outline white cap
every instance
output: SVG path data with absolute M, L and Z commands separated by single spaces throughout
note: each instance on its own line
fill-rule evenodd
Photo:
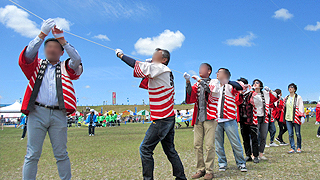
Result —
M 95 110 L 94 109 L 90 109 L 90 112 L 95 112 Z

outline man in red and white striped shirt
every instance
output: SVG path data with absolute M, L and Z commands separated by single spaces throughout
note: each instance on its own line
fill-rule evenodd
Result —
M 66 180 L 71 179 L 71 168 L 67 150 L 67 120 L 66 115 L 73 113 L 76 109 L 76 99 L 75 94 L 71 80 L 75 80 L 79 78 L 83 70 L 80 56 L 73 46 L 72 46 L 65 40 L 63 31 L 56 26 L 53 19 L 47 19 L 42 25 L 40 34 L 33 40 L 29 44 L 21 53 L 19 59 L 19 65 L 29 82 L 23 100 L 21 111 L 28 115 L 27 131 L 28 135 L 27 151 L 23 167 L 23 179 L 36 179 L 38 161 L 41 155 L 42 147 L 47 132 L 49 135 L 57 165 L 60 178 Z M 38 50 L 43 42 L 44 42 L 46 59 L 38 59 Z M 70 58 L 65 61 L 60 61 L 60 58 L 63 54 L 65 49 Z M 44 41 L 45 38 L 51 31 L 55 38 L 50 38 Z
M 143 78 L 140 87 L 148 89 L 149 94 L 150 112 L 151 112 L 150 116 L 152 123 L 146 133 L 146 135 L 140 146 L 140 154 L 142 163 L 144 180 L 150 180 L 154 179 L 153 174 L 154 166 L 153 151 L 158 143 L 161 142 L 164 151 L 172 165 L 173 169 L 173 175 L 178 179 L 186 179 L 183 166 L 178 154 L 174 146 L 174 135 L 175 115 L 173 110 L 174 102 L 174 90 L 173 75 L 171 71 L 167 66 L 170 60 L 170 55 L 169 51 L 163 49 L 157 48 L 152 58 L 152 62 L 139 62 L 123 54 L 122 50 L 118 49 L 116 51 L 116 55 L 132 68 L 134 68 L 134 77 Z

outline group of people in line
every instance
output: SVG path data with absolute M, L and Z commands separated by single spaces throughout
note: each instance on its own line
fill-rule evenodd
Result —
M 186 103 L 195 103 L 193 117 L 191 124 L 194 128 L 194 146 L 196 158 L 196 167 L 197 171 L 191 178 L 213 179 L 213 168 L 215 153 L 218 157 L 219 171 L 225 171 L 228 165 L 224 147 L 224 136 L 226 135 L 231 143 L 237 166 L 243 172 L 247 171 L 246 162 L 253 158 L 254 162 L 267 159 L 263 155 L 268 131 L 272 131 L 272 120 L 278 118 L 288 130 L 291 148 L 289 152 L 301 152 L 301 136 L 300 131 L 303 114 L 303 102 L 301 96 L 296 94 L 297 86 L 293 83 L 288 86 L 290 94 L 282 99 L 280 94 L 276 91 L 271 91 L 268 87 L 264 87 L 262 81 L 256 79 L 251 86 L 246 79 L 241 78 L 237 81 L 230 81 L 231 73 L 227 68 L 220 68 L 216 74 L 216 78 L 210 78 L 212 67 L 207 63 L 200 64 L 199 76 L 192 76 L 197 82 L 191 86 L 190 75 L 184 74 L 186 81 Z M 77 80 L 83 72 L 82 59 L 74 47 L 65 40 L 64 33 L 55 23 L 54 19 L 49 19 L 43 22 L 39 35 L 24 48 L 19 57 L 19 65 L 29 82 L 24 97 L 21 111 L 28 116 L 28 137 L 27 150 L 23 167 L 23 179 L 36 179 L 38 162 L 42 151 L 43 140 L 48 132 L 57 164 L 60 179 L 71 179 L 71 170 L 70 161 L 67 150 L 67 121 L 66 116 L 76 111 L 76 100 L 72 80 Z M 174 101 L 174 75 L 168 66 L 170 59 L 170 52 L 164 49 L 156 48 L 151 61 L 145 62 L 137 61 L 125 55 L 121 49 L 116 49 L 116 56 L 133 69 L 133 76 L 142 79 L 139 87 L 148 90 L 149 98 L 151 123 L 139 148 L 142 165 L 142 171 L 143 179 L 148 180 L 154 179 L 154 165 L 153 152 L 157 144 L 161 143 L 164 152 L 172 165 L 172 174 L 179 180 L 187 179 L 184 171 L 184 167 L 174 145 L 175 124 Z M 239 120 L 244 141 L 246 154 L 249 158 L 244 158 L 238 130 L 238 122 Z M 94 134 L 95 115 L 91 112 L 86 121 L 92 124 L 89 128 L 89 134 Z M 43 41 L 46 59 L 38 59 L 38 51 Z M 65 50 L 70 57 L 65 61 L 59 61 Z M 279 116 L 274 117 L 272 109 L 279 109 Z M 44 40 L 51 31 L 54 37 Z M 294 140 L 294 130 L 298 140 L 296 147 Z M 203 142 L 208 155 L 204 157 Z
M 219 171 L 226 171 L 228 165 L 225 153 L 224 144 L 224 136 L 227 135 L 231 145 L 237 166 L 243 172 L 247 172 L 246 162 L 251 161 L 258 164 L 260 160 L 268 160 L 264 155 L 266 144 L 267 133 L 270 133 L 270 146 L 278 146 L 273 140 L 279 141 L 280 145 L 287 145 L 283 139 L 283 134 L 288 130 L 291 149 L 287 153 L 301 153 L 301 122 L 304 118 L 304 107 L 302 98 L 297 93 L 297 86 L 293 83 L 288 85 L 289 95 L 283 98 L 280 88 L 273 91 L 268 87 L 263 85 L 262 81 L 258 79 L 253 80 L 251 86 L 246 78 L 241 78 L 236 81 L 230 81 L 231 74 L 229 70 L 225 68 L 220 68 L 216 74 L 218 77 L 211 79 L 212 67 L 207 63 L 200 64 L 199 73 L 200 77 L 196 76 L 191 76 L 196 82 L 192 87 L 190 83 L 190 75 L 186 73 L 184 75 L 186 82 L 186 103 L 195 103 L 192 124 L 194 127 L 194 147 L 196 151 L 196 165 L 197 171 L 191 178 L 196 179 L 202 177 L 205 179 L 213 179 L 213 173 L 214 155 L 217 154 L 218 158 Z M 239 123 L 246 157 L 244 157 L 239 135 L 237 122 Z M 275 140 L 276 128 L 274 122 L 278 122 L 280 131 L 278 136 Z M 208 153 L 204 158 L 203 148 L 203 140 L 205 143 L 205 148 Z M 294 136 L 294 131 L 297 138 L 297 145 L 295 145 Z

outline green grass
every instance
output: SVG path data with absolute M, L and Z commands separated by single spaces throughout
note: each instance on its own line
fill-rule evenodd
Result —
M 141 172 L 141 164 L 139 154 L 139 146 L 149 125 L 150 124 L 122 124 L 121 127 L 96 128 L 96 136 L 89 137 L 86 127 L 77 128 L 73 127 L 69 128 L 68 133 L 68 151 L 71 162 L 73 179 L 142 179 Z M 265 155 L 270 160 L 257 164 L 247 163 L 248 173 L 242 173 L 237 170 L 229 141 L 226 138 L 225 145 L 229 167 L 226 172 L 218 172 L 217 156 L 215 160 L 215 175 L 217 179 L 318 179 L 320 172 L 319 166 L 320 162 L 319 156 L 320 150 L 320 139 L 316 138 L 316 133 L 318 126 L 314 125 L 315 119 L 311 118 L 311 122 L 303 124 L 302 129 L 302 148 L 303 152 L 300 154 L 287 154 L 289 146 L 266 148 Z M 0 179 L 21 179 L 21 173 L 26 149 L 27 139 L 20 141 L 22 130 L 13 128 L 5 128 L 2 132 L 0 129 Z M 195 159 L 193 147 L 193 128 L 186 128 L 176 129 L 175 141 L 176 148 L 181 158 L 185 168 L 185 172 L 189 179 L 192 174 L 196 171 L 195 166 Z M 44 143 L 42 155 L 39 162 L 37 179 L 59 179 L 58 173 L 49 138 L 47 136 Z M 162 150 L 160 143 L 155 150 L 154 154 L 155 162 L 155 178 L 160 180 L 165 179 L 173 179 L 170 164 Z M 288 134 L 286 133 L 283 138 L 288 142 Z

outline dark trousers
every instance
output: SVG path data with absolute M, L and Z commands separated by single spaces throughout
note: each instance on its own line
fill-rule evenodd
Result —
M 91 125 L 88 126 L 89 132 L 89 134 L 93 134 L 94 136 L 95 126 Z
M 27 124 L 25 124 L 21 138 L 24 138 L 26 134 L 27 130 Z
M 317 135 L 320 135 L 320 125 L 317 132 Z
M 241 133 L 246 156 L 250 157 L 252 153 L 254 157 L 258 157 L 259 156 L 259 152 L 258 135 L 258 129 L 257 125 L 249 125 L 242 123 L 240 123 Z
M 163 150 L 171 164 L 173 169 L 173 175 L 178 179 L 186 179 L 184 172 L 184 168 L 182 163 L 176 150 L 175 151 L 174 138 L 175 117 L 173 116 L 167 118 L 153 121 L 149 127 L 146 133 L 145 137 L 140 146 L 140 155 L 142 163 L 143 171 L 143 180 L 152 180 L 155 178 L 153 177 L 154 165 L 153 152 L 158 143 L 161 142 Z
M 279 133 L 278 137 L 280 141 L 280 142 L 284 142 L 283 139 L 283 134 L 287 131 L 287 127 L 285 123 L 279 121 L 279 119 L 275 119 L 278 121 L 279 129 Z
M 189 121 L 185 121 L 186 126 L 189 127 Z

